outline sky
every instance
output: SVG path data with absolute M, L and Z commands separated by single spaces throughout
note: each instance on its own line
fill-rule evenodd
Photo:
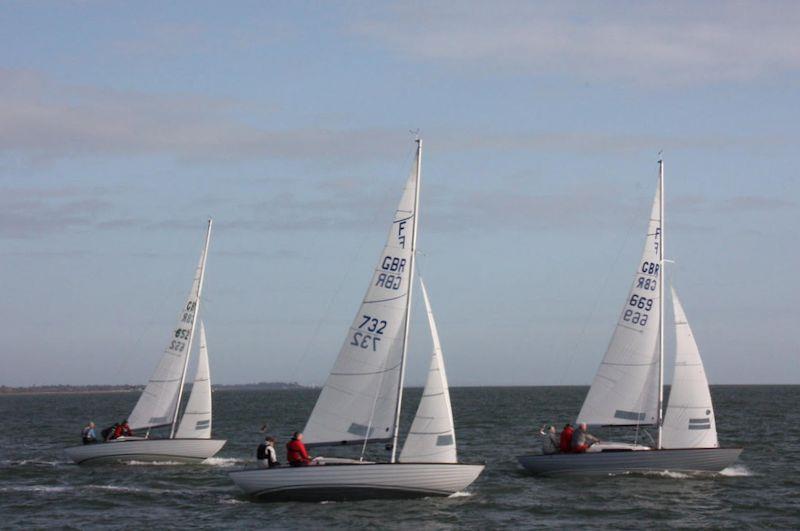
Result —
M 661 151 L 665 161 L 669 274 L 680 294 L 712 383 L 800 383 L 799 286 L 800 187 L 796 171 L 800 123 L 800 4 L 793 2 L 172 2 L 10 2 L 3 4 L 0 30 L 0 385 L 145 383 L 160 357 L 191 284 L 208 217 L 215 219 L 200 315 L 206 323 L 213 383 L 265 381 L 324 382 L 366 288 L 412 162 L 415 129 L 424 140 L 418 259 L 439 325 L 451 385 L 588 385 L 605 351 L 640 257 Z M 414 304 L 407 382 L 422 384 L 431 346 L 419 299 Z

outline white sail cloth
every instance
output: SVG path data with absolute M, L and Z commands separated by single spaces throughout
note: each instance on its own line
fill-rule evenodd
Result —
M 660 270 L 661 248 L 661 204 L 660 182 L 652 206 L 643 254 L 615 330 L 603 360 L 597 372 L 577 420 L 592 425 L 637 425 L 658 423 L 658 358 L 656 347 L 660 317 L 658 284 L 663 277 Z
M 205 328 L 201 320 L 199 327 L 199 339 L 198 362 L 190 396 L 176 434 L 176 438 L 192 438 L 211 439 L 212 404 L 210 376 Z
M 392 439 L 396 412 L 403 350 L 406 312 L 411 278 L 412 242 L 416 220 L 415 203 L 417 183 L 417 169 L 420 153 L 418 148 L 415 164 L 407 181 L 385 244 L 362 302 L 349 329 L 336 361 L 304 429 L 304 439 L 308 445 L 341 444 L 368 441 L 387 441 Z
M 437 328 L 425 286 L 420 277 L 421 289 L 427 313 L 433 344 L 433 349 L 427 381 L 415 416 L 400 456 L 400 462 L 457 463 L 457 456 L 455 434 L 449 391 L 442 351 Z
M 662 430 L 662 443 L 664 448 L 714 448 L 719 447 L 716 428 L 714 412 L 706 375 L 699 351 L 682 306 L 673 287 L 672 296 L 676 335 L 676 357 L 672 384 Z
M 127 419 L 132 430 L 148 429 L 173 424 L 183 382 L 199 305 L 211 227 L 211 222 L 209 222 L 205 243 L 195 274 L 191 289 L 179 315 L 177 325 L 173 331 L 163 355 L 136 405 Z

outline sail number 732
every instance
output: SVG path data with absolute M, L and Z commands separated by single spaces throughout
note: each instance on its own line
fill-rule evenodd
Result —
M 377 351 L 377 346 L 381 339 L 378 335 L 382 335 L 387 324 L 386 320 L 381 320 L 369 315 L 362 315 L 360 324 L 358 325 L 358 329 L 354 332 L 350 345 L 357 346 L 368 350 L 371 346 L 372 351 Z

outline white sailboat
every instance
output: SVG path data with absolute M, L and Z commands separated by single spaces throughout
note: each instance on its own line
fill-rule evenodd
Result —
M 659 183 L 651 211 L 644 251 L 611 341 L 576 421 L 593 426 L 630 427 L 643 430 L 650 427 L 657 429 L 653 446 L 618 442 L 603 442 L 592 445 L 586 453 L 566 453 L 521 456 L 517 459 L 526 470 L 543 475 L 578 475 L 658 471 L 718 472 L 733 463 L 741 452 L 742 448 L 719 448 L 709 388 L 698 349 L 677 296 L 672 290 L 677 342 L 675 370 L 668 408 L 663 416 L 664 318 L 664 182 L 663 161 L 659 161 Z
M 179 411 L 199 310 L 212 223 L 209 219 L 204 246 L 189 295 L 179 315 L 178 323 L 171 335 L 169 342 L 159 363 L 128 419 L 129 426 L 136 435 L 114 439 L 108 441 L 66 448 L 64 453 L 78 464 L 107 461 L 158 461 L 199 462 L 216 454 L 227 441 L 211 438 L 212 403 L 206 339 L 204 325 L 200 323 L 200 340 L 198 360 L 195 378 L 187 405 L 179 424 Z M 150 438 L 150 432 L 160 428 L 169 428 L 169 438 Z
M 476 479 L 483 469 L 483 465 L 461 464 L 456 461 L 456 447 L 451 408 L 441 349 L 427 294 L 423 289 L 434 345 L 429 376 L 411 431 L 398 458 L 397 449 L 414 275 L 422 143 L 417 139 L 416 159 L 394 217 L 388 237 L 361 305 L 350 327 L 337 359 L 303 431 L 307 447 L 351 445 L 361 448 L 361 459 L 318 458 L 314 466 L 243 470 L 229 473 L 234 482 L 248 494 L 269 500 L 323 500 L 440 495 L 449 495 L 464 489 Z M 368 444 L 391 444 L 391 457 L 388 463 L 366 461 L 363 456 Z

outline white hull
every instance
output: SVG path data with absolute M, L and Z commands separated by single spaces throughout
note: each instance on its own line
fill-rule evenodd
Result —
M 300 467 L 282 467 L 245 470 L 228 473 L 233 481 L 249 495 L 268 501 L 298 500 L 303 501 L 344 500 L 381 498 L 396 498 L 451 495 L 468 487 L 483 471 L 484 465 L 437 463 L 347 463 Z
M 734 463 L 743 449 L 740 448 L 697 448 L 693 449 L 674 449 L 631 451 L 614 451 L 590 452 L 579 454 L 561 454 L 521 456 L 517 458 L 521 465 L 529 472 L 545 476 L 573 476 L 660 472 L 668 471 L 675 472 L 719 472 Z
M 181 462 L 200 462 L 216 454 L 225 444 L 227 440 L 207 439 L 137 439 L 119 439 L 106 442 L 71 447 L 64 450 L 68 457 L 79 464 L 83 464 L 114 461 Z

